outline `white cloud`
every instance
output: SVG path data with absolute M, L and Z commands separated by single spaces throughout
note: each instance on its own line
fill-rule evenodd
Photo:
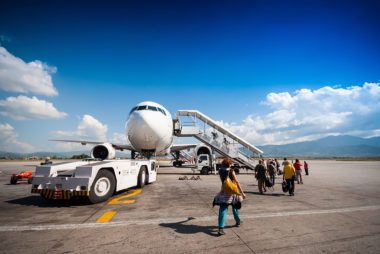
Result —
M 335 88 L 327 86 L 315 90 L 305 89 L 301 89 L 294 92 L 269 93 L 263 103 L 271 108 L 273 111 L 266 115 L 248 115 L 241 124 L 222 123 L 229 129 L 254 144 L 280 144 L 317 139 L 329 135 L 345 134 L 366 137 L 373 136 L 379 133 L 380 125 L 380 83 L 365 83 L 361 86 L 355 86 L 344 88 Z
M 51 132 L 55 137 L 53 138 L 66 138 L 83 140 L 94 141 L 100 141 L 104 142 L 107 140 L 106 136 L 108 128 L 107 125 L 102 123 L 91 115 L 84 115 L 80 121 L 75 131 L 64 131 L 60 130 Z
M 129 141 L 128 141 L 125 133 L 118 133 L 114 132 L 110 140 L 110 142 L 117 144 L 129 144 Z
M 13 152 L 31 152 L 35 149 L 34 148 L 33 146 L 25 142 L 24 142 L 18 140 L 18 135 L 15 131 L 15 130 L 10 124 L 6 123 L 4 124 L 0 124 L 0 150 L 4 151 Z
M 57 71 L 56 67 L 50 66 L 37 60 L 27 63 L 8 52 L 5 48 L 0 46 L 0 89 L 5 91 L 14 92 L 27 93 L 42 94 L 40 95 L 55 96 L 59 94 L 54 86 L 51 75 Z
M 34 96 L 31 98 L 21 95 L 17 97 L 9 97 L 4 100 L 0 100 L 0 109 L 1 107 L 0 115 L 12 118 L 17 120 L 38 119 L 58 119 L 63 118 L 67 116 L 67 114 L 63 112 L 59 112 L 53 105 L 53 104 L 44 100 L 40 100 Z

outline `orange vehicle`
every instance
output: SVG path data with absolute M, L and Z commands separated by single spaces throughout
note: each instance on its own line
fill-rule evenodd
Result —
M 18 184 L 16 183 L 20 180 L 27 180 L 28 184 L 30 184 L 32 183 L 33 173 L 32 171 L 25 171 L 18 174 L 12 174 L 10 181 L 11 184 Z

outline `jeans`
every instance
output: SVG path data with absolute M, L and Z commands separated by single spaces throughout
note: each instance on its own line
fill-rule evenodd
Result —
M 226 223 L 227 215 L 228 205 L 220 205 L 219 211 L 218 224 L 219 228 L 224 228 Z M 239 210 L 235 208 L 232 207 L 234 219 L 235 219 L 236 223 L 240 223 Z
M 295 182 L 294 178 L 290 179 L 286 179 L 286 181 L 289 187 L 289 194 L 294 194 L 295 185 L 294 182 Z

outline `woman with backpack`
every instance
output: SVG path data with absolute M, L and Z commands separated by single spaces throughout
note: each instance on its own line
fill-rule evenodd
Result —
M 232 160 L 226 157 L 222 162 L 222 166 L 219 172 L 222 185 L 219 202 L 220 208 L 219 207 L 218 226 L 219 229 L 218 232 L 219 235 L 224 235 L 224 229 L 226 221 L 227 215 L 228 205 L 232 205 L 233 214 L 236 222 L 235 226 L 238 227 L 240 226 L 241 222 L 238 209 L 240 208 L 233 205 L 233 201 L 238 198 L 236 194 L 228 194 L 223 191 L 223 184 L 228 176 L 237 186 L 239 191 L 242 198 L 246 197 L 243 191 L 234 171 L 230 168 L 232 164 Z

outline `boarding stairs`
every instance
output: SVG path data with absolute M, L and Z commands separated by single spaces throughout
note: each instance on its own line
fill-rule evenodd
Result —
M 180 157 L 181 159 L 190 163 L 193 161 L 193 157 L 189 154 L 186 152 L 182 150 L 180 152 Z
M 176 114 L 177 120 L 176 118 L 174 129 L 174 134 L 180 137 L 193 137 L 210 147 L 218 153 L 222 155 L 230 158 L 237 163 L 242 164 L 247 168 L 254 169 L 255 165 L 253 160 L 249 159 L 254 154 L 261 155 L 263 152 L 259 149 L 230 131 L 217 122 L 197 110 L 179 110 Z
M 189 163 L 192 163 L 193 159 L 193 157 L 189 154 L 186 152 L 182 150 L 177 152 L 179 153 L 178 155 L 178 159 L 182 159 L 180 160 L 185 161 Z M 177 157 L 176 153 L 171 153 L 172 157 L 176 159 Z

